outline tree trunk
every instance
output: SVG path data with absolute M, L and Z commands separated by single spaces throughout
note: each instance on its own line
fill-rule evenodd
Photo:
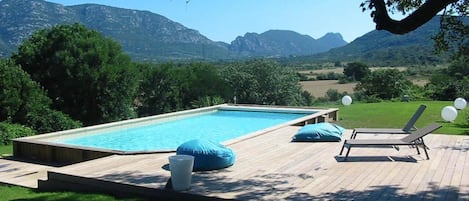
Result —
M 412 31 L 416 29 L 430 20 L 435 16 L 448 5 L 457 1 L 458 0 L 428 0 L 420 7 L 411 14 L 405 18 L 399 21 L 391 19 L 387 11 L 385 0 L 371 0 L 371 4 L 375 7 L 374 16 L 374 21 L 376 24 L 376 30 L 386 30 L 392 33 L 397 34 L 405 34 Z

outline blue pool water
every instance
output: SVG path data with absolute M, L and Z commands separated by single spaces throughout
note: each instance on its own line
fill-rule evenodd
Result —
M 139 127 L 122 129 L 110 132 L 99 134 L 79 137 L 65 140 L 60 142 L 67 144 L 124 151 L 144 151 L 175 150 L 180 144 L 193 139 L 207 139 L 219 142 L 223 142 L 232 139 L 260 130 L 293 120 L 311 114 L 264 112 L 232 111 L 225 110 L 219 110 L 215 112 L 189 117 L 181 119 Z

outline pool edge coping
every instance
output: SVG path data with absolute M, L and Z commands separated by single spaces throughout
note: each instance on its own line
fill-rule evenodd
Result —
M 188 115 L 201 112 L 215 110 L 224 108 L 248 108 L 258 110 L 271 110 L 284 111 L 288 110 L 295 111 L 301 110 L 305 111 L 312 110 L 316 111 L 315 113 L 274 126 L 246 134 L 242 136 L 222 142 L 220 143 L 227 146 L 246 140 L 251 139 L 277 129 L 288 126 L 298 125 L 304 125 L 310 123 L 311 119 L 316 119 L 322 117 L 327 116 L 334 112 L 333 119 L 338 120 L 338 108 L 325 108 L 303 107 L 282 106 L 268 105 L 236 104 L 222 104 L 218 105 L 181 111 L 162 114 L 132 119 L 85 127 L 68 130 L 54 132 L 19 138 L 13 139 L 13 156 L 24 156 L 19 149 L 20 144 L 34 144 L 35 146 L 52 147 L 56 148 L 57 150 L 46 150 L 47 154 L 56 154 L 58 149 L 63 152 L 70 151 L 70 150 L 81 151 L 78 158 L 85 158 L 80 161 L 92 160 L 98 157 L 89 157 L 89 155 L 99 155 L 100 157 L 112 155 L 129 155 L 144 154 L 167 153 L 175 152 L 175 149 L 147 151 L 127 151 L 90 147 L 50 142 L 50 141 L 41 140 L 52 136 L 76 134 L 76 133 L 98 129 L 107 129 L 121 125 L 126 125 L 144 122 L 159 119 L 184 115 Z M 60 158 L 56 156 L 51 159 Z M 77 163 L 74 161 L 69 164 Z M 27 158 L 31 160 L 35 158 Z

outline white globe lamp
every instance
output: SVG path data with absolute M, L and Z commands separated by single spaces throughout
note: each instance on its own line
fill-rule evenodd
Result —
M 454 106 L 455 108 L 460 110 L 464 109 L 467 105 L 467 103 L 465 99 L 463 98 L 456 98 L 454 102 Z
M 342 100 L 342 104 L 346 106 L 350 105 L 352 102 L 352 98 L 349 96 L 347 95 L 343 97 Z
M 450 122 L 455 120 L 457 116 L 457 109 L 455 107 L 451 106 L 447 106 L 443 108 L 441 112 L 441 116 L 445 121 Z

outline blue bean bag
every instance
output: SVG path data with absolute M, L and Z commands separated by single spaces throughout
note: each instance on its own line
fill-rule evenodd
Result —
M 302 127 L 294 136 L 292 140 L 294 142 L 306 142 L 317 141 L 324 142 L 337 141 L 341 141 L 341 137 L 345 129 L 335 124 L 329 123 L 318 123 L 316 124 L 309 124 Z
M 184 143 L 179 146 L 176 151 L 176 154 L 181 155 L 190 155 L 194 156 L 194 162 L 193 171 L 200 171 L 215 170 L 225 168 L 233 165 L 235 160 L 235 155 L 233 151 L 225 146 L 215 142 L 201 139 L 193 140 Z

